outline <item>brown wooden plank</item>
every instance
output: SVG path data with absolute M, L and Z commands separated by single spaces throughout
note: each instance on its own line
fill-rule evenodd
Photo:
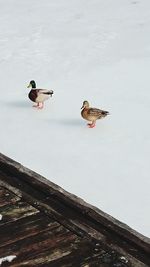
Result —
M 17 240 L 21 240 L 30 236 L 33 236 L 40 232 L 53 228 L 53 226 L 57 224 L 57 222 L 55 222 L 43 214 L 39 213 L 38 213 L 21 219 L 14 222 L 12 222 L 5 224 L 0 227 L 0 247 L 7 246 L 5 245 L 11 244 L 17 241 Z
M 46 246 L 44 250 L 41 246 L 35 253 L 28 253 L 25 255 L 15 257 L 17 258 L 9 265 L 14 267 L 29 266 L 29 267 L 36 266 L 44 266 L 59 267 L 76 266 L 74 267 L 83 266 L 89 266 L 93 267 L 97 266 L 106 267 L 113 267 L 117 266 L 122 267 L 128 267 L 132 265 L 123 258 L 114 252 L 110 253 L 105 251 L 100 247 L 98 248 L 94 245 L 86 240 L 84 239 L 74 237 L 76 236 L 68 232 L 65 236 L 63 231 L 61 240 L 59 236 L 56 235 L 56 240 L 58 236 L 58 242 L 54 242 L 55 240 L 54 238 L 49 240 L 50 242 L 47 243 L 47 248 Z
M 73 234 L 62 226 L 57 224 L 53 224 L 52 226 L 51 224 L 51 229 L 46 230 L 41 233 L 41 232 L 36 235 L 18 241 L 10 245 L 1 248 L 0 251 L 0 257 L 4 257 L 10 253 L 17 256 L 16 257 L 15 261 L 15 266 L 19 266 L 23 265 L 23 262 L 27 264 L 28 263 L 27 267 L 31 265 L 31 262 L 35 262 L 35 266 L 37 265 L 38 261 L 39 257 L 40 258 L 39 262 L 43 261 L 42 262 L 46 261 L 46 257 L 48 256 L 52 258 L 53 258 L 55 254 L 60 254 L 55 252 L 59 252 L 60 248 L 63 248 L 64 251 L 67 251 L 71 244 L 76 240 L 77 236 Z
M 29 256 L 29 257 L 33 254 L 35 254 L 39 252 L 39 250 L 49 249 L 53 249 L 58 246 L 57 245 L 57 244 L 62 242 L 63 241 L 68 242 L 68 240 L 73 240 L 78 237 L 62 226 L 55 222 L 54 222 L 50 224 L 48 230 L 47 228 L 41 232 L 39 232 L 36 234 L 32 236 L 27 237 L 23 238 L 25 239 L 17 240 L 13 243 L 4 246 L 0 248 L 0 257 L 6 256 L 8 254 L 12 253 L 20 257 L 21 258 L 25 258 Z
M 58 216 L 60 216 L 61 223 L 63 221 L 62 214 L 62 210 L 65 219 L 69 218 L 74 224 L 74 217 L 76 220 L 75 224 L 77 227 L 72 228 L 80 229 L 82 234 L 82 229 L 85 235 L 87 231 L 93 237 L 101 239 L 103 232 L 104 234 L 104 239 L 106 234 L 108 239 L 110 236 L 110 243 L 112 238 L 112 234 L 117 238 L 120 246 L 124 246 L 124 243 L 122 243 L 122 238 L 128 242 L 128 240 L 137 247 L 137 251 L 139 250 L 138 245 L 144 251 L 149 254 L 150 252 L 150 239 L 147 238 L 137 233 L 132 229 L 122 223 L 96 208 L 91 206 L 80 199 L 72 195 L 65 191 L 61 188 L 48 181 L 39 175 L 26 168 L 15 162 L 9 159 L 7 163 L 11 173 L 14 172 L 15 176 L 9 177 L 9 173 L 5 179 L 11 184 L 15 183 L 19 189 L 25 193 L 33 194 L 31 195 L 40 202 L 48 204 L 54 212 L 54 217 L 58 219 Z M 89 227 L 84 228 L 82 224 L 79 223 L 79 228 L 77 220 L 80 216 L 81 220 L 86 220 L 88 226 L 89 225 L 92 223 L 92 232 Z M 17 177 L 18 173 L 18 169 L 22 171 L 20 172 L 21 178 L 22 183 L 18 183 L 18 179 Z M 130 253 L 134 253 L 135 250 L 131 247 Z M 95 227 L 102 229 L 95 232 Z M 125 249 L 129 249 L 129 245 L 125 245 Z M 5 170 L 6 166 L 0 162 Z M 1 161 L 4 161 L 3 156 Z M 72 224 L 69 222 L 70 226 Z M 145 255 L 144 258 L 148 256 Z
M 19 187 L 21 190 L 24 197 L 29 202 L 31 203 L 34 202 L 36 207 L 36 201 L 38 198 L 37 204 L 37 208 L 44 212 L 55 219 L 59 221 L 59 223 L 65 226 L 78 235 L 82 237 L 86 236 L 88 238 L 89 234 L 93 238 L 98 240 L 103 243 L 104 248 L 114 249 L 121 253 L 129 258 L 129 255 L 133 256 L 146 263 L 150 263 L 149 257 L 147 252 L 143 251 L 143 247 L 142 247 L 139 255 L 139 244 L 135 244 L 135 243 L 131 241 L 129 246 L 129 242 L 124 238 L 122 243 L 122 237 L 114 232 L 110 229 L 109 229 L 101 223 L 97 223 L 94 218 L 92 219 L 88 217 L 88 214 L 83 214 L 78 212 L 74 207 L 70 208 L 62 201 L 59 201 L 54 194 L 54 196 L 43 191 L 36 190 L 35 186 L 30 187 L 30 185 L 23 180 Z M 12 177 L 9 178 L 9 174 L 7 177 L 10 182 L 12 181 Z M 27 193 L 32 191 L 32 198 Z M 17 177 L 13 177 L 13 181 L 17 181 Z M 147 251 L 149 251 L 149 248 L 144 246 Z
M 4 206 L 0 207 L 0 213 L 2 216 L 2 220 L 0 220 L 0 226 L 7 223 L 18 220 L 18 219 L 29 216 L 33 214 L 35 214 L 39 212 L 39 211 L 32 206 L 25 202 L 19 200 L 14 204 L 10 203 Z
M 70 254 L 54 259 L 48 264 L 47 265 L 41 264 L 37 265 L 40 267 L 44 266 L 59 267 L 70 267 L 74 266 L 79 267 L 97 267 L 95 266 L 102 267 L 113 267 L 117 266 L 122 267 L 131 267 L 131 264 L 121 257 L 116 254 L 115 252 L 111 253 L 107 252 L 102 249 L 98 249 L 98 250 L 90 243 L 85 240 L 83 238 L 81 242 L 77 244 L 77 246 L 72 249 L 71 248 Z
M 13 203 L 14 203 L 20 199 L 17 195 L 13 194 L 12 192 L 1 186 L 0 189 L 0 207 L 5 206 L 3 205 L 7 205 Z
M 13 190 L 14 193 L 19 192 L 18 196 L 23 196 L 24 201 L 29 203 L 44 213 L 48 215 L 50 220 L 52 218 L 73 232 L 83 240 L 87 240 L 89 249 L 93 240 L 99 244 L 105 252 L 103 256 L 96 253 L 92 249 L 92 254 L 89 252 L 84 253 L 84 262 L 82 262 L 82 254 L 80 263 L 78 260 L 81 251 L 86 250 L 86 245 L 84 244 L 82 249 L 81 241 L 78 248 L 73 250 L 69 253 L 66 251 L 63 257 L 58 257 L 50 261 L 51 257 L 48 250 L 44 248 L 39 253 L 35 252 L 36 257 L 31 258 L 28 266 L 65 266 L 76 266 L 93 267 L 93 261 L 95 266 L 110 267 L 122 267 L 126 266 L 139 267 L 150 266 L 150 260 L 149 256 L 150 252 L 150 240 L 107 214 L 92 206 L 86 203 L 82 200 L 70 194 L 54 184 L 48 181 L 44 178 L 10 159 L 0 154 L 0 182 L 9 184 L 8 188 Z M 16 232 L 12 238 L 16 240 L 13 242 L 6 238 L 4 246 L 0 247 L 6 248 L 10 244 L 14 245 L 20 241 L 25 241 L 29 236 L 32 238 L 46 231 L 47 229 L 45 224 L 45 230 L 41 229 L 33 215 L 28 217 L 34 217 L 33 222 L 29 222 L 29 230 L 31 228 L 31 236 L 29 233 L 26 218 L 17 221 L 17 225 L 20 225 L 15 231 L 19 228 L 19 240 L 17 238 Z M 22 231 L 21 226 L 20 221 L 24 221 L 25 233 Z M 3 226 L 2 230 L 7 230 L 10 225 L 15 228 L 14 223 L 8 223 L 8 228 L 7 229 Z M 123 262 L 120 257 L 126 258 L 127 262 Z M 39 218 L 39 224 L 43 224 L 41 218 Z M 112 258 L 115 253 L 116 259 Z M 108 262 L 110 257 L 112 263 Z M 35 265 L 35 259 L 38 264 L 39 265 Z M 102 257 L 106 260 L 102 262 Z M 60 246 L 58 244 L 56 249 Z M 63 252 L 64 246 L 61 251 Z M 45 259 L 46 262 L 42 261 Z M 15 264 L 15 259 L 13 263 Z
M 89 245 L 88 247 L 88 251 L 85 251 L 85 247 L 86 243 L 82 241 L 76 244 L 76 240 L 72 239 L 68 240 L 70 241 L 64 239 L 61 243 L 57 244 L 57 246 L 56 247 L 51 249 L 47 248 L 47 249 L 43 251 L 39 251 L 38 256 L 37 258 L 30 258 L 21 262 L 19 265 L 14 262 L 13 267 L 30 266 L 66 266 L 66 263 L 70 263 L 72 267 L 73 266 L 78 266 L 79 261 L 80 263 L 80 267 L 84 261 L 85 255 L 86 257 L 85 252 L 87 253 L 88 252 L 90 256 L 92 253 L 90 250 L 91 246 Z M 70 237 L 73 238 L 72 234 Z M 81 252 L 80 253 L 80 254 L 77 253 Z

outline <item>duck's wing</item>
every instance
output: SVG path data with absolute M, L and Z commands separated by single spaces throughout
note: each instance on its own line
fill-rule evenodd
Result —
M 89 108 L 88 112 L 86 113 L 92 116 L 98 117 L 99 116 L 105 116 L 109 114 L 109 113 L 110 112 L 106 111 L 100 109 L 94 108 Z
M 52 95 L 53 94 L 53 90 L 41 89 L 36 89 L 38 90 L 38 94 L 43 94 Z

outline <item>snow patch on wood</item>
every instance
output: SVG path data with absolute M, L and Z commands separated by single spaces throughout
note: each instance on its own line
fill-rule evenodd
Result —
M 11 255 L 9 256 L 5 256 L 7 257 L 0 258 L 0 266 L 3 262 L 7 261 L 10 262 L 17 257 L 15 255 Z

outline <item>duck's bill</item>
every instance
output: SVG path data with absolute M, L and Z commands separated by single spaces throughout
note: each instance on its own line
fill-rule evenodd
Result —
M 82 105 L 81 109 L 83 109 L 85 107 Z
M 26 87 L 29 88 L 31 87 L 31 84 L 30 84 Z

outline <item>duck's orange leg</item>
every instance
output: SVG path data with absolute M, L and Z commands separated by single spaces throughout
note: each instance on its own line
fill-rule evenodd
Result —
M 44 107 L 44 103 L 43 102 L 39 102 L 36 104 L 32 106 L 39 109 L 42 109 Z
M 38 105 L 38 109 L 43 109 L 44 105 L 44 103 L 43 102 L 39 102 Z
M 94 128 L 96 126 L 96 122 L 94 121 L 91 123 L 86 124 L 90 127 L 88 128 Z

